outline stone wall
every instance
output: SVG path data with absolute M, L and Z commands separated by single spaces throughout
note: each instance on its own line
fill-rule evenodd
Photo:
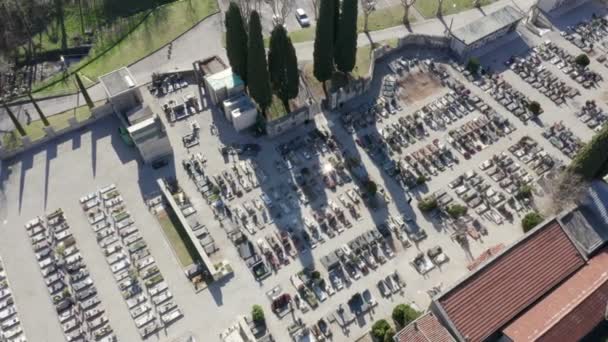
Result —
M 355 97 L 363 94 L 369 90 L 374 73 L 376 63 L 386 56 L 402 49 L 408 49 L 422 47 L 426 48 L 449 49 L 450 41 L 448 37 L 444 36 L 435 36 L 420 34 L 410 34 L 398 40 L 396 47 L 391 47 L 388 45 L 384 45 L 372 50 L 369 69 L 367 75 L 361 78 L 360 81 L 352 83 L 347 88 L 341 88 L 330 94 L 330 101 L 327 102 L 328 107 L 333 110 L 340 107 L 344 103 Z
M 285 133 L 298 126 L 303 124 L 308 121 L 313 119 L 314 115 L 320 112 L 320 107 L 317 103 L 313 102 L 305 106 L 301 107 L 282 117 L 266 123 L 266 132 L 268 136 L 273 137 Z

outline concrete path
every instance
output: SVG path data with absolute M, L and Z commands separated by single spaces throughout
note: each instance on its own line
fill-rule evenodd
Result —
M 167 47 L 161 49 L 129 67 L 139 83 L 149 82 L 152 72 L 167 71 L 185 68 L 190 68 L 193 61 L 211 55 L 218 55 L 225 59 L 225 51 L 222 45 L 222 14 L 216 14 L 203 21 L 172 43 L 172 57 L 168 58 Z M 447 28 L 451 25 L 453 30 L 471 22 L 506 5 L 512 5 L 526 12 L 535 2 L 535 0 L 500 0 L 481 9 L 473 9 L 447 16 L 441 19 L 436 18 L 419 21 L 413 24 L 410 31 L 402 25 L 370 33 L 371 39 L 375 42 L 396 38 L 400 38 L 411 33 L 421 33 L 435 35 L 445 34 Z M 82 96 L 70 95 L 41 101 L 39 104 L 47 116 L 63 112 L 77 106 L 85 103 Z M 299 60 L 303 61 L 312 60 L 313 48 L 313 41 L 295 44 Z M 36 112 L 30 104 L 13 106 L 13 111 L 18 115 L 21 122 L 27 122 L 25 111 L 29 112 L 32 120 L 37 120 Z M 95 101 L 102 100 L 106 97 L 101 85 L 97 84 L 89 88 L 90 96 Z M 0 133 L 11 130 L 13 126 L 3 110 L 0 110 Z M 370 44 L 367 34 L 360 34 L 358 38 L 358 46 L 365 46 Z

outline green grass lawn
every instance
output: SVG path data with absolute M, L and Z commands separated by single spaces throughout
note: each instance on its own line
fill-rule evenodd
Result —
M 182 267 L 186 267 L 194 263 L 194 261 L 198 259 L 197 253 L 195 247 L 192 243 L 183 227 L 173 212 L 169 210 L 166 212 L 158 214 L 158 219 L 164 233 Z
M 217 10 L 217 2 L 210 0 L 182 0 L 165 5 L 152 10 L 151 14 L 132 32 L 113 48 L 80 70 L 83 76 L 95 82 L 99 76 L 126 65 L 133 63 L 146 56 L 172 41 L 178 36 L 189 29 L 201 20 Z M 54 94 L 67 90 L 76 90 L 71 82 L 60 82 L 42 90 L 47 93 Z M 95 54 L 98 54 L 100 49 L 96 48 L 89 57 L 85 59 L 70 69 L 74 70 L 85 63 L 94 58 Z M 58 75 L 54 79 L 50 79 L 37 86 L 38 90 L 62 77 Z
M 368 30 L 371 31 L 383 30 L 384 29 L 396 26 L 403 25 L 403 18 L 404 10 L 401 5 L 395 5 L 389 7 L 381 8 L 371 13 L 368 19 Z M 361 33 L 363 32 L 364 24 L 364 17 L 360 11 L 358 18 L 358 32 Z M 415 23 L 415 18 L 410 15 L 410 23 Z
M 63 17 L 65 26 L 65 31 L 67 47 L 71 47 L 78 46 L 81 42 L 85 42 L 86 38 L 83 34 L 83 30 L 92 30 L 95 43 L 95 49 L 100 50 L 109 45 L 126 34 L 129 30 L 140 22 L 150 9 L 151 2 L 132 0 L 126 0 L 124 5 L 134 5 L 131 10 L 104 11 L 103 9 L 83 8 L 83 21 L 81 22 L 77 4 L 65 4 Z M 39 52 L 61 49 L 61 44 L 63 33 L 61 29 L 59 17 L 53 17 L 45 29 L 34 36 L 34 44 Z M 147 6 L 141 6 L 138 10 L 136 3 L 143 4 L 147 4 Z
M 469 9 L 473 8 L 474 0 L 445 0 L 442 7 L 442 12 L 443 16 L 456 13 Z M 431 18 L 436 17 L 438 2 L 437 0 L 422 0 L 417 2 L 416 0 L 415 7 L 421 15 L 427 18 Z M 496 0 L 481 0 L 481 5 L 484 6 L 491 3 Z
M 376 43 L 373 48 L 371 44 L 363 47 L 359 47 L 357 50 L 356 64 L 353 73 L 355 76 L 362 77 L 366 77 L 368 74 L 371 61 L 371 51 L 375 48 L 383 45 L 387 45 L 393 48 L 397 46 L 398 39 L 392 39 L 383 41 Z
M 79 123 L 91 117 L 91 113 L 88 107 L 85 105 L 48 117 L 51 128 L 52 126 L 57 131 L 65 128 L 69 125 L 68 120 L 74 116 Z M 33 142 L 42 138 L 45 136 L 44 125 L 41 120 L 35 120 L 28 125 L 21 123 L 29 139 Z M 20 134 L 15 130 L 3 135 L 3 145 L 10 150 L 21 146 Z M 32 112 L 29 114 L 33 117 L 37 117 L 37 112 Z M 100 104 L 101 102 L 96 103 Z
M 396 26 L 402 25 L 403 13 L 403 7 L 400 5 L 393 6 L 379 9 L 371 13 L 368 19 L 368 31 L 377 31 Z M 315 26 L 305 28 L 289 32 L 289 35 L 294 43 L 314 40 L 315 34 Z M 357 27 L 359 33 L 362 33 L 364 28 L 364 18 L 361 12 L 359 12 Z M 415 18 L 410 15 L 410 23 L 414 22 Z
M 266 111 L 266 115 L 269 121 L 271 121 L 279 118 L 287 114 L 285 107 L 280 99 L 275 95 L 273 95 L 273 97 L 272 102 L 270 106 Z

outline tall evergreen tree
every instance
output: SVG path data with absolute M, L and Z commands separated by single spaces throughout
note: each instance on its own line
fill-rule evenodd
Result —
M 334 12 L 333 16 L 334 34 L 334 45 L 337 45 L 337 41 L 339 37 L 338 34 L 338 27 L 340 19 L 340 4 L 341 0 L 334 0 L 333 3 Z
M 345 73 L 352 71 L 356 63 L 357 39 L 357 31 L 358 5 L 357 0 L 343 0 L 340 19 L 338 29 L 339 37 L 336 46 L 336 55 L 335 61 L 338 69 Z
M 90 97 L 86 88 L 81 80 L 79 75 L 76 71 L 74 74 L 77 85 L 81 92 L 87 104 L 90 109 L 94 108 L 94 104 Z
M 251 14 L 249 21 L 249 36 L 247 58 L 247 76 L 249 93 L 261 109 L 264 114 L 266 110 L 270 105 L 272 101 L 272 92 L 271 92 L 266 55 L 262 33 L 262 29 L 258 12 L 254 10 Z
M 226 49 L 228 59 L 234 73 L 240 76 L 247 85 L 247 33 L 242 15 L 239 6 L 231 1 L 229 7 L 225 15 L 226 37 Z
M 290 111 L 289 99 L 295 98 L 298 94 L 299 86 L 299 76 L 297 66 L 297 57 L 292 43 L 285 29 L 282 25 L 276 25 L 271 34 L 268 58 L 268 62 L 270 75 L 270 79 L 273 90 L 282 101 L 287 111 Z
M 334 27 L 333 35 L 333 39 L 334 49 L 333 53 L 334 63 L 337 58 L 338 52 L 339 27 L 340 15 L 340 1 L 342 0 L 333 0 L 333 29 Z
M 331 79 L 333 71 L 334 43 L 334 21 L 335 9 L 334 0 L 321 0 L 319 15 L 317 22 L 313 55 L 313 74 L 318 81 L 323 82 L 323 88 L 327 96 L 326 80 Z

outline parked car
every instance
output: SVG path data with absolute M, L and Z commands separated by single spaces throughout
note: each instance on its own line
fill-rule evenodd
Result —
M 296 11 L 295 15 L 297 20 L 302 27 L 306 27 L 310 26 L 310 20 L 305 11 L 301 8 L 297 8 Z

